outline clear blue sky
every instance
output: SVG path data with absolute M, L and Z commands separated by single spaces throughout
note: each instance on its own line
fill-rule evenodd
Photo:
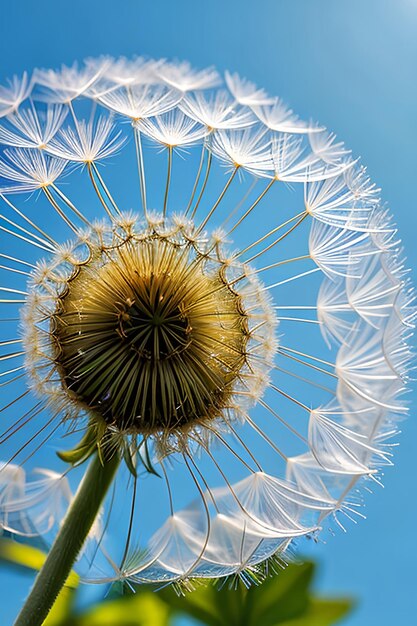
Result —
M 360 154 L 395 215 L 400 228 L 410 265 L 417 268 L 417 199 L 415 189 L 417 177 L 417 0 L 236 0 L 156 0 L 149 2 L 138 0 L 73 0 L 69 3 L 46 0 L 3 0 L 0 27 L 0 80 L 36 66 L 51 67 L 101 53 L 189 59 L 195 66 L 216 65 L 219 70 L 232 69 L 285 99 L 303 117 L 316 119 L 337 133 L 356 154 Z M 368 519 L 311 551 L 322 565 L 317 590 L 327 593 L 342 592 L 358 597 L 359 607 L 346 622 L 346 626 L 410 626 L 417 623 L 415 596 L 416 582 L 417 536 L 414 527 L 417 516 L 417 491 L 415 479 L 417 458 L 417 422 L 414 415 L 417 404 L 416 398 L 410 419 L 402 425 L 401 446 L 397 451 L 396 468 L 387 470 L 384 489 L 367 499 L 366 514 Z M 11 613 L 15 613 L 4 572 L 0 572 L 0 592 L 2 612 L 7 598 Z M 16 600 L 24 592 L 12 580 Z M 10 618 L 3 616 L 5 626 Z

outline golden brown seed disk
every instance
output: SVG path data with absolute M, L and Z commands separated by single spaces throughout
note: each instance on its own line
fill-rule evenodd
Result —
M 241 299 L 222 278 L 221 265 L 213 269 L 206 257 L 196 254 L 191 245 L 178 245 L 154 235 L 140 241 L 129 239 L 119 247 L 105 250 L 88 264 L 82 267 L 69 283 L 66 292 L 61 295 L 52 323 L 56 364 L 64 386 L 73 399 L 95 416 L 120 429 L 143 434 L 185 428 L 219 417 L 222 411 L 232 405 L 233 388 L 246 361 L 248 326 Z

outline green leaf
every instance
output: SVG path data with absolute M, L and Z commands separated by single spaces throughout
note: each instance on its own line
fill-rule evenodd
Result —
M 64 586 L 60 592 L 54 604 L 47 617 L 43 622 L 43 626 L 65 626 L 68 615 L 71 613 L 74 604 L 75 596 L 75 590 L 76 589 Z
M 0 562 L 5 562 L 14 567 L 27 570 L 36 571 L 40 570 L 46 558 L 46 554 L 37 548 L 4 538 L 0 538 Z M 79 583 L 79 577 L 75 572 L 71 572 L 67 579 L 66 583 L 59 594 L 51 610 L 42 626 L 63 626 L 67 617 L 71 611 L 75 600 L 75 591 Z
M 221 593 L 216 590 L 213 585 L 200 586 L 197 590 L 188 592 L 183 596 L 178 596 L 172 587 L 168 587 L 157 592 L 159 597 L 165 601 L 175 611 L 186 614 L 200 621 L 208 626 L 224 626 L 223 613 L 217 602 L 216 594 Z
M 171 610 L 161 599 L 159 599 L 157 594 L 149 591 L 145 591 L 131 596 L 122 596 L 116 600 L 106 601 L 95 607 L 81 614 L 71 616 L 71 618 L 65 622 L 65 626 L 168 626 L 170 622 Z
M 185 595 L 178 596 L 172 587 L 168 587 L 157 592 L 162 599 L 177 612 L 186 614 L 200 621 L 208 626 L 241 626 L 244 612 L 245 598 L 248 590 L 240 582 L 231 589 L 229 584 L 224 584 L 219 586 L 209 583 L 205 580 L 196 590 L 186 592 Z
M 224 584 L 218 589 L 215 587 L 211 586 L 214 601 L 222 617 L 222 626 L 242 626 L 246 623 L 245 619 L 246 611 L 246 602 L 249 591 L 239 579 L 232 579 L 229 583 Z
M 315 570 L 314 563 L 306 562 L 302 564 L 290 564 L 281 572 L 265 580 L 262 584 L 246 589 L 240 581 L 231 588 L 226 583 L 220 589 L 212 585 L 202 586 L 184 596 L 177 596 L 172 588 L 168 587 L 157 592 L 158 597 L 162 599 L 175 611 L 189 616 L 208 626 L 329 626 L 346 614 L 351 609 L 351 601 L 343 599 L 325 600 L 313 598 L 309 590 Z
M 0 540 L 0 561 L 5 561 L 15 566 L 36 571 L 40 570 L 46 559 L 46 554 L 37 548 L 8 539 L 2 538 Z M 75 588 L 79 585 L 79 577 L 75 572 L 71 572 L 68 577 L 66 583 L 66 587 Z
M 311 562 L 298 565 L 290 565 L 277 575 L 268 578 L 258 586 L 254 585 L 248 589 L 238 580 L 231 589 L 229 584 L 224 584 L 219 589 L 212 585 L 202 586 L 195 591 L 186 593 L 184 597 L 176 595 L 171 587 L 157 593 L 178 612 L 185 613 L 209 626 L 273 626 L 277 623 L 302 615 L 307 607 L 309 599 L 308 589 L 310 585 L 314 571 L 314 566 Z
M 137 477 L 137 471 L 129 445 L 125 445 L 124 448 L 123 453 L 123 457 L 127 467 L 131 474 L 136 481 Z
M 137 448 L 138 458 L 142 463 L 148 473 L 152 474 L 160 478 L 161 476 L 156 470 L 153 465 L 151 458 L 150 451 L 149 453 L 148 439 L 144 438 Z
M 311 598 L 308 605 L 307 609 L 302 617 L 282 622 L 276 622 L 277 626 L 305 626 L 331 626 L 337 622 L 351 611 L 353 604 L 352 600 L 346 599 L 333 599 L 335 600 L 325 599 Z
M 309 588 L 314 572 L 314 564 L 310 562 L 300 564 L 290 564 L 282 571 L 275 575 L 268 578 L 260 585 L 252 587 L 248 592 L 245 610 L 247 626 L 274 626 L 278 623 L 303 615 L 307 607 L 309 598 Z
M 173 613 L 181 613 L 189 616 L 208 626 L 332 626 L 351 610 L 352 602 L 347 599 L 321 599 L 310 596 L 309 589 L 315 567 L 313 563 L 292 564 L 275 576 L 268 578 L 261 584 L 247 589 L 239 580 L 226 582 L 220 587 L 205 583 L 194 591 L 178 596 L 172 586 L 153 591 L 151 586 L 138 586 L 135 592 L 116 597 L 82 613 L 75 614 L 73 610 L 75 591 L 79 582 L 78 575 L 71 571 L 66 583 L 43 626 L 170 626 Z M 0 559 L 14 566 L 37 571 L 44 563 L 46 556 L 40 549 L 1 537 L 0 542 Z
M 86 461 L 93 453 L 97 447 L 97 431 L 93 427 L 89 427 L 80 441 L 70 450 L 57 452 L 58 457 L 65 462 L 73 465 L 79 463 Z

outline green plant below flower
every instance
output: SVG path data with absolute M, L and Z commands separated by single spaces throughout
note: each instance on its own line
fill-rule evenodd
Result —
M 247 589 L 239 579 L 224 580 L 220 587 L 210 584 L 201 584 L 193 592 L 178 596 L 172 588 L 159 589 L 155 594 L 156 586 L 136 586 L 133 591 L 126 585 L 118 589 L 116 583 L 105 601 L 81 611 L 75 608 L 79 578 L 75 573 L 71 573 L 53 608 L 42 626 L 173 626 L 178 615 L 186 616 L 208 626 L 297 626 L 331 626 L 348 614 L 353 605 L 352 600 L 347 598 L 322 598 L 313 592 L 312 585 L 317 566 L 311 562 L 289 564 L 278 576 L 270 576 L 260 585 L 253 585 Z M 4 538 L 0 540 L 0 563 L 28 571 L 39 570 L 46 557 L 42 550 Z

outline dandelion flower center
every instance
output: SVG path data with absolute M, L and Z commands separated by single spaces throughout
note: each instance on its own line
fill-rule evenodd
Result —
M 244 362 L 247 337 L 245 312 L 241 310 L 240 299 L 223 280 L 218 269 L 210 270 L 202 257 L 191 258 L 189 250 L 157 238 L 140 242 L 129 241 L 113 251 L 104 250 L 101 256 L 79 272 L 69 284 L 69 288 L 60 300 L 56 313 L 53 317 L 57 357 L 63 383 L 71 393 L 110 423 L 114 423 L 120 428 L 144 432 L 177 427 L 218 416 L 219 412 L 230 403 L 231 387 Z
M 250 389 L 249 377 L 254 377 L 252 368 L 248 365 L 251 339 L 250 318 L 245 301 L 245 276 L 230 278 L 231 261 L 223 258 L 215 242 L 193 236 L 187 238 L 180 229 L 171 237 L 167 237 L 165 222 L 159 231 L 152 228 L 132 232 L 131 225 L 112 230 L 108 241 L 87 241 L 88 259 L 74 264 L 70 273 L 49 299 L 49 350 L 55 374 L 45 377 L 41 393 L 52 391 L 55 400 L 56 383 L 51 386 L 50 379 L 58 379 L 61 392 L 103 429 L 113 428 L 126 433 L 148 435 L 189 429 L 223 417 L 236 406 L 236 385 L 244 381 L 245 390 Z M 55 284 L 60 270 L 52 261 L 49 270 L 39 272 L 38 296 L 46 282 Z M 35 379 L 42 369 L 35 362 Z M 33 333 L 29 332 L 27 342 L 33 344 Z M 39 298 L 35 298 L 35 307 L 39 308 Z

